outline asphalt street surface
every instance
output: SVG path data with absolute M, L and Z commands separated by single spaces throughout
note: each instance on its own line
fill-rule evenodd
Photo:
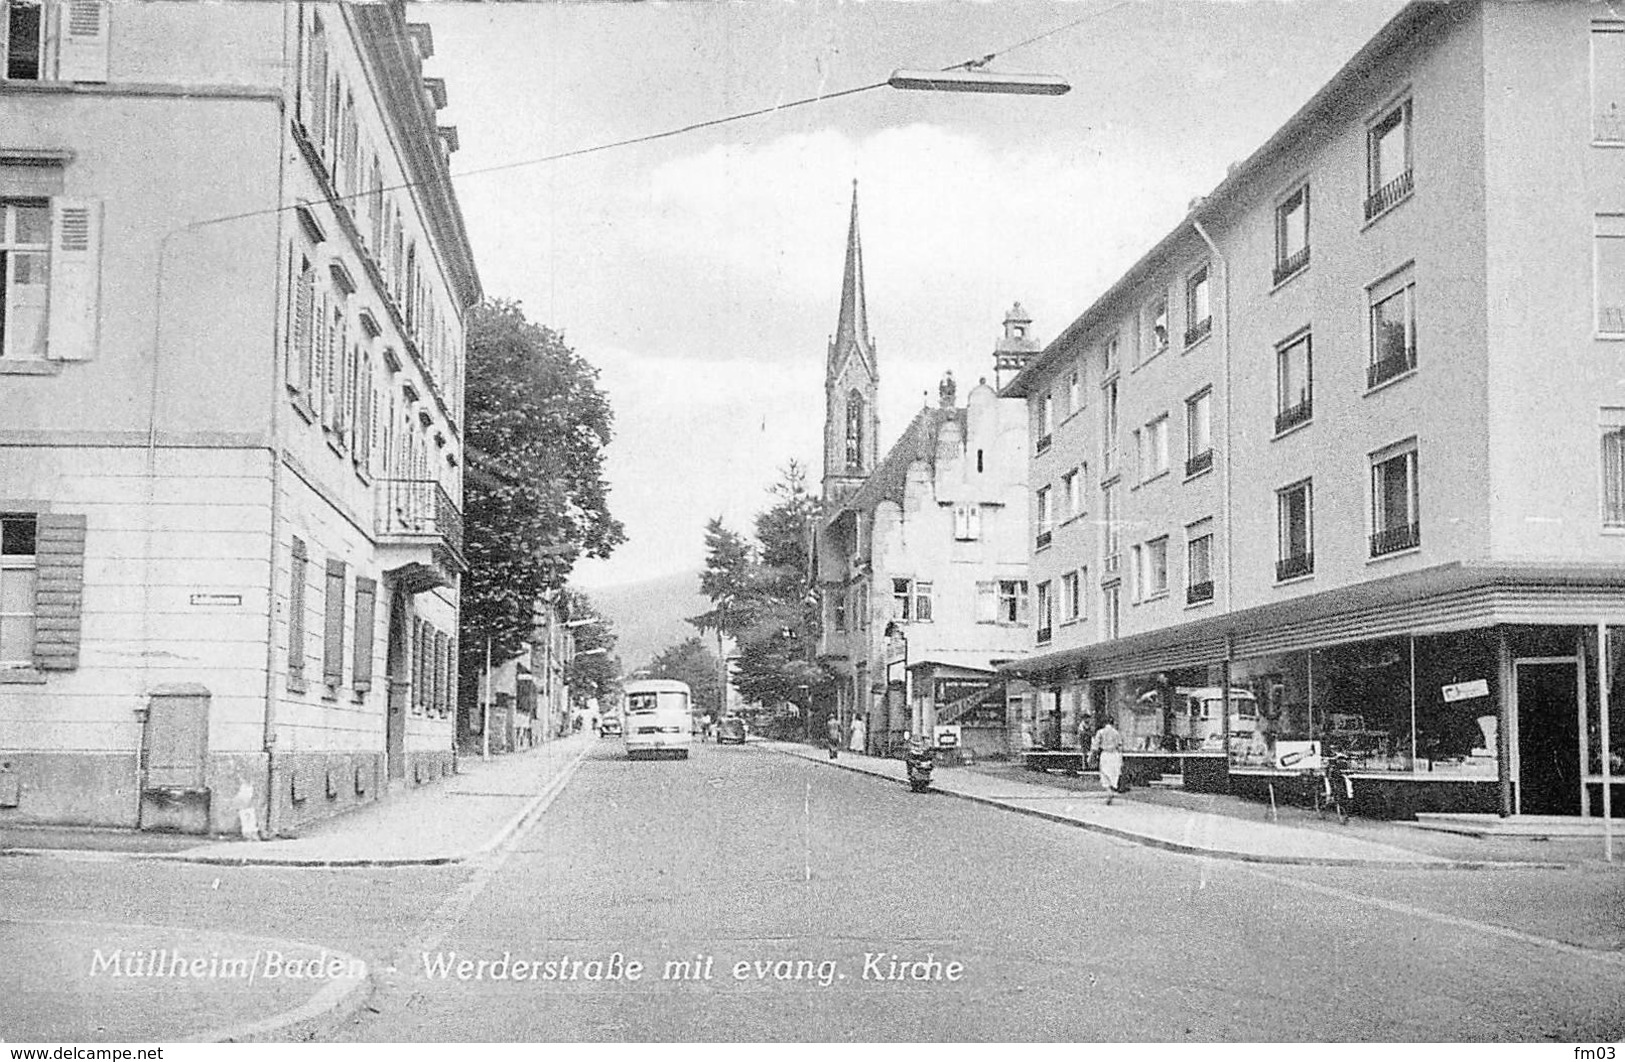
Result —
M 318 1033 L 339 1040 L 1499 1040 L 1614 1041 L 1625 1032 L 1625 874 L 1574 870 L 1412 871 L 1261 867 L 1174 854 L 748 747 L 697 746 L 691 759 L 630 763 L 617 740 L 596 745 L 548 811 L 490 860 L 456 867 L 342 870 L 0 859 L 0 892 L 10 918 L 75 918 L 293 937 L 365 957 L 379 984 L 365 1006 Z M 26 991 L 0 1002 L 0 1013 L 30 1006 Z M 95 1038 L 95 1003 L 85 996 L 86 1039 Z

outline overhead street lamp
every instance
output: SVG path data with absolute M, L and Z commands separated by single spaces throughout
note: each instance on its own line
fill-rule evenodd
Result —
M 1002 94 L 1059 95 L 1067 93 L 1071 86 L 1058 75 L 994 73 L 979 69 L 958 67 L 946 70 L 932 71 L 898 69 L 893 72 L 886 83 L 896 89 Z

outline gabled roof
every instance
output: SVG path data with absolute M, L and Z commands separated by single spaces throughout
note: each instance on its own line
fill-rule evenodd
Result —
M 932 407 L 921 410 L 875 469 L 855 490 L 827 515 L 824 521 L 825 526 L 835 523 L 846 513 L 872 510 L 883 499 L 901 503 L 909 469 L 915 460 L 924 459 L 934 471 L 938 436 L 942 427 L 951 422 L 957 422 L 964 430 L 966 413 L 964 408 Z

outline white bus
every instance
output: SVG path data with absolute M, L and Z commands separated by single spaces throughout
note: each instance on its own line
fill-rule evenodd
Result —
M 671 680 L 639 680 L 624 685 L 624 739 L 628 755 L 632 759 L 647 758 L 667 754 L 688 758 L 692 739 L 691 690 L 685 683 Z

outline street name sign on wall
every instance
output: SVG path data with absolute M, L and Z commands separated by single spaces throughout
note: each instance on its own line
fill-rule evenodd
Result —
M 1470 699 L 1488 697 L 1490 693 L 1487 680 L 1480 679 L 1467 682 L 1442 686 L 1443 698 L 1447 703 Z
M 243 603 L 243 596 L 239 593 L 194 593 L 190 595 L 189 602 L 192 606 L 203 607 L 240 607 Z

